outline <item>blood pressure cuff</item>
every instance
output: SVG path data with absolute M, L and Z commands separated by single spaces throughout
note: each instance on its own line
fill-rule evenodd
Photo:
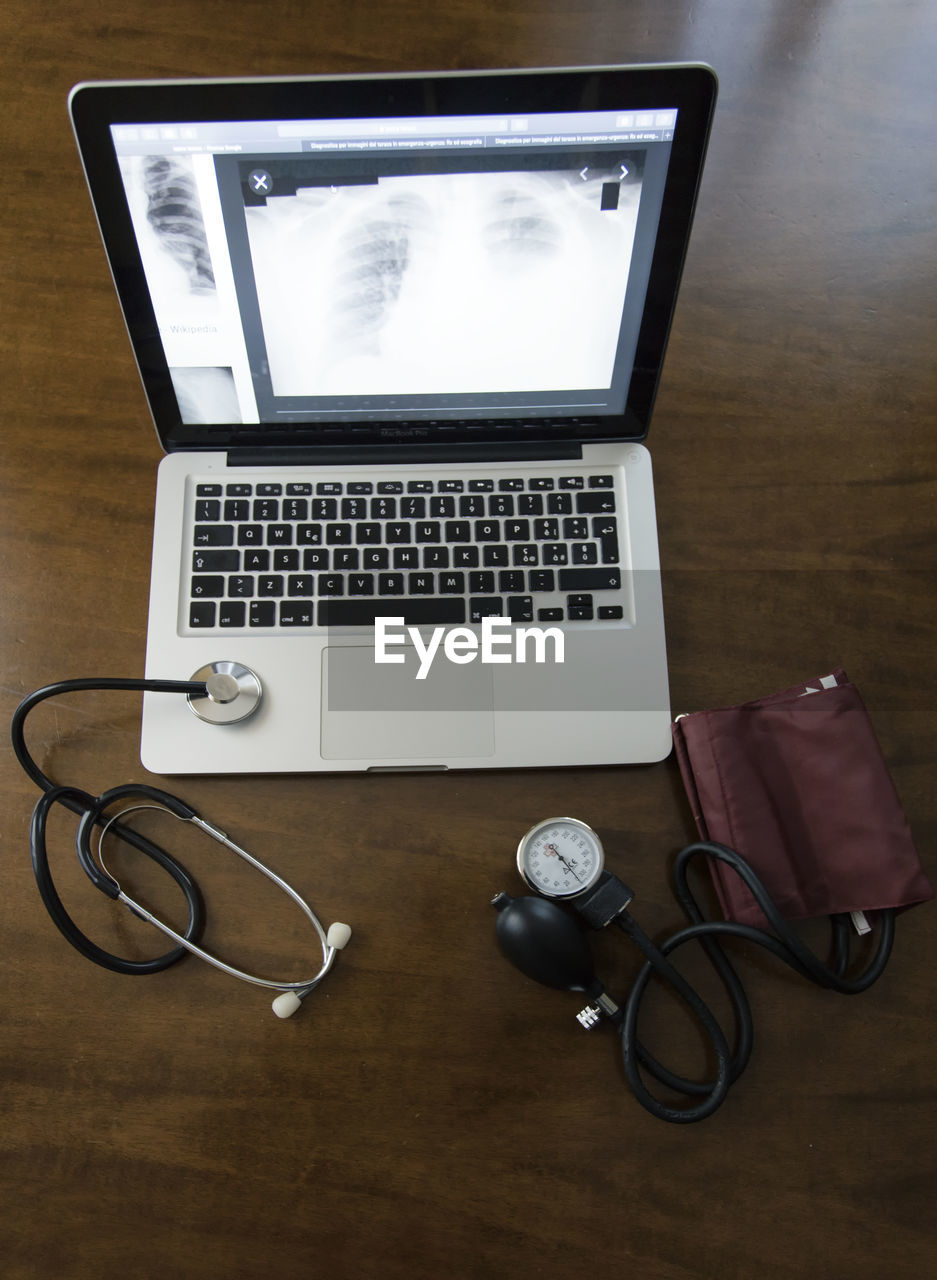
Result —
M 841 669 L 831 675 L 746 704 L 680 716 L 673 727 L 676 754 L 701 838 L 730 846 L 750 863 L 785 917 L 793 919 L 888 908 L 906 908 L 934 897 L 911 838 L 910 830 L 860 694 Z M 709 862 L 720 903 L 727 919 L 764 928 L 766 920 L 740 878 L 714 858 Z

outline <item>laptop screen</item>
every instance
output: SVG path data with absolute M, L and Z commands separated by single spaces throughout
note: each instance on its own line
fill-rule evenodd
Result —
M 431 434 L 435 424 L 597 422 L 623 419 L 631 387 L 681 109 L 663 81 L 657 99 L 600 109 L 318 116 L 241 119 L 120 114 L 112 109 L 107 129 L 146 291 L 146 309 L 180 425 L 243 425 L 271 433 L 345 425 L 414 424 Z

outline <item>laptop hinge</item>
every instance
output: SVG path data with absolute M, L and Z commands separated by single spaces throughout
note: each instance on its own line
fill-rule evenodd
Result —
M 246 448 L 230 450 L 227 454 L 227 465 L 234 467 L 372 465 L 399 465 L 403 464 L 492 462 L 560 460 L 582 459 L 582 444 L 577 442 L 525 442 L 472 444 L 360 446 L 355 448 L 325 446 L 321 448 Z

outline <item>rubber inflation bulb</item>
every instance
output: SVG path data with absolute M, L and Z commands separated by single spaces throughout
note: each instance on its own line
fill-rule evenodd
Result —
M 274 1000 L 272 1004 L 272 1009 L 276 1016 L 281 1019 L 286 1019 L 290 1017 L 300 1008 L 301 1000 L 299 996 L 293 991 L 289 991 L 283 993 Z
M 335 922 L 329 927 L 327 935 L 327 945 L 332 948 L 339 950 L 343 949 L 347 944 L 350 939 L 352 931 L 348 925 L 340 922 Z

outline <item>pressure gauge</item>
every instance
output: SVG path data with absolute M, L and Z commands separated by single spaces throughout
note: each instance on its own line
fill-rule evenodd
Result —
M 603 870 L 604 854 L 600 839 L 593 830 L 581 821 L 566 816 L 543 821 L 535 825 L 520 841 L 517 854 L 518 869 L 525 880 L 532 888 L 549 897 L 571 897 L 581 893 L 596 883 Z

